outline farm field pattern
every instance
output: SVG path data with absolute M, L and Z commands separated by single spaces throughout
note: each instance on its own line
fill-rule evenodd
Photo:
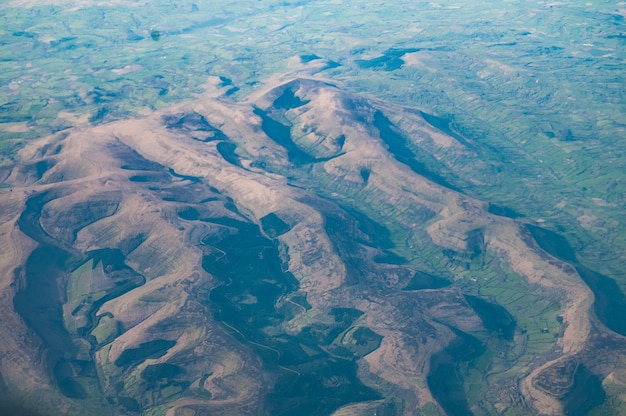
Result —
M 285 1 L 203 2 L 65 1 L 2 1 L 0 9 L 0 413 L 44 415 L 620 415 L 626 411 L 626 126 L 624 98 L 626 2 L 451 2 Z

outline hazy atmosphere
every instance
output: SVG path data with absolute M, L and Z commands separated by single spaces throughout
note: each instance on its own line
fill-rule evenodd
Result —
M 16 416 L 385 415 L 507 415 L 624 415 L 626 411 L 626 2 L 472 1 L 260 1 L 0 0 L 0 415 Z

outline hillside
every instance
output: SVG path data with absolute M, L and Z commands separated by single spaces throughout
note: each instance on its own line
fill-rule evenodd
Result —
M 1 373 L 6 395 L 16 405 L 52 414 L 128 414 L 371 414 L 372 410 L 386 414 L 561 414 L 585 396 L 593 407 L 624 387 L 626 342 L 593 312 L 594 295 L 583 280 L 603 275 L 581 267 L 575 255 L 549 248 L 560 241 L 533 221 L 471 195 L 453 184 L 459 160 L 477 172 L 490 169 L 476 143 L 419 109 L 352 92 L 315 74 L 318 63 L 304 63 L 296 70 L 268 80 L 245 99 L 233 100 L 223 79 L 212 77 L 198 98 L 122 120 L 72 128 L 28 143 L 19 153 L 20 162 L 3 167 L 6 187 L 0 200 L 2 261 Z

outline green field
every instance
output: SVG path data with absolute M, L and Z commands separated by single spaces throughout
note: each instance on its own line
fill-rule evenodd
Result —
M 626 407 L 625 323 L 626 303 L 626 164 L 624 4 L 595 1 L 576 4 L 535 1 L 432 2 L 306 1 L 205 2 L 173 1 L 145 4 L 117 1 L 6 1 L 0 7 L 0 202 L 5 278 L 2 287 L 15 296 L 0 334 L 9 337 L 0 362 L 0 399 L 19 407 L 33 394 L 36 409 L 52 406 L 73 415 L 103 409 L 101 414 L 249 414 L 254 408 L 265 414 L 423 414 L 528 415 L 543 412 L 619 415 Z

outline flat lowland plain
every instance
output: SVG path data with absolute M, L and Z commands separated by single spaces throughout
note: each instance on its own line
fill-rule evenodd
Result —
M 145 414 L 149 415 L 268 414 L 508 415 L 621 414 L 626 406 L 626 328 L 618 317 L 626 313 L 624 266 L 626 252 L 623 101 L 623 10 L 607 4 L 574 5 L 521 2 L 468 4 L 396 2 L 391 4 L 314 2 L 291 4 L 170 3 L 149 7 L 127 2 L 12 2 L 2 5 L 0 93 L 0 215 L 1 279 L 0 410 L 41 414 Z

